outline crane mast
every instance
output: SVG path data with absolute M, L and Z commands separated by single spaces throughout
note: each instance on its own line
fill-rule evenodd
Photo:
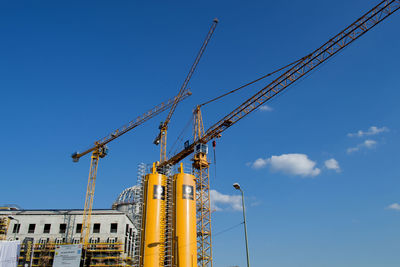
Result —
M 159 127 L 160 132 L 156 138 L 153 143 L 157 145 L 160 144 L 160 162 L 163 162 L 167 160 L 166 152 L 167 136 L 168 125 L 176 108 L 179 101 L 175 101 L 172 105 L 170 110 L 165 120 Z M 215 18 L 207 35 L 200 49 L 190 70 L 179 91 L 177 96 L 179 97 L 183 94 L 186 89 L 193 74 L 203 54 L 208 44 L 219 21 Z
M 94 197 L 96 179 L 99 160 L 107 155 L 108 151 L 107 144 L 150 119 L 167 109 L 174 103 L 182 100 L 191 95 L 190 90 L 184 90 L 181 95 L 173 98 L 156 106 L 152 109 L 114 131 L 105 137 L 96 141 L 93 146 L 87 149 L 83 152 L 76 152 L 71 155 L 73 162 L 78 162 L 81 157 L 91 152 L 92 152 L 89 174 L 84 207 L 81 232 L 80 242 L 83 243 L 86 249 L 89 238 L 91 217 Z
M 160 162 L 159 168 L 170 165 L 175 165 L 194 152 L 193 161 L 193 167 L 195 174 L 198 194 L 196 198 L 198 208 L 197 212 L 198 260 L 198 266 L 207 267 L 212 265 L 211 223 L 209 169 L 209 163 L 207 160 L 207 143 L 213 139 L 220 136 L 224 131 L 261 106 L 283 91 L 288 87 L 322 64 L 395 12 L 400 8 L 400 0 L 384 0 L 317 49 L 304 57 L 278 77 L 217 122 L 205 131 L 204 131 L 202 118 L 200 109 L 201 105 L 197 106 L 194 113 L 194 138 L 193 143 L 187 146 L 182 150 L 167 160 Z
M 197 211 L 196 216 L 197 224 L 196 222 L 197 236 L 197 244 L 198 266 L 213 266 L 212 255 L 212 246 L 211 223 L 211 203 L 210 198 L 209 163 L 207 159 L 208 149 L 206 144 L 198 143 L 195 148 L 192 165 L 194 174 L 196 178 L 196 195 Z M 200 140 L 204 133 L 204 126 L 200 106 L 197 106 L 194 111 L 194 125 L 193 129 L 194 143 Z

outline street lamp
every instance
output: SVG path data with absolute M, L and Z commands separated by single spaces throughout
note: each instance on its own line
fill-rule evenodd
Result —
M 248 245 L 247 230 L 246 221 L 245 210 L 244 193 L 239 184 L 234 182 L 233 187 L 241 192 L 242 198 L 242 206 L 244 222 L 245 241 L 246 245 L 246 249 L 247 263 L 247 267 L 250 267 L 249 256 Z
M 14 240 L 16 240 L 16 236 L 19 223 L 19 220 L 14 218 L 14 217 L 10 215 L 7 217 L 11 220 L 13 220 L 17 221 L 17 226 L 14 228 L 16 229 L 14 233 Z

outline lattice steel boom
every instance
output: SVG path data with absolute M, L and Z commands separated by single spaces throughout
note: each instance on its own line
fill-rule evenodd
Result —
M 384 0 L 342 31 L 313 52 L 308 55 L 273 81 L 243 103 L 208 129 L 202 137 L 166 161 L 161 164 L 161 166 L 168 164 L 174 165 L 192 153 L 196 144 L 201 143 L 206 143 L 214 138 L 218 137 L 221 133 L 253 111 L 283 91 L 289 86 L 301 78 L 337 53 L 395 12 L 400 8 L 400 0 Z
M 94 142 L 94 145 L 87 149 L 83 152 L 76 152 L 71 155 L 74 162 L 77 162 L 83 156 L 95 150 L 96 148 L 105 146 L 105 145 L 124 134 L 140 125 L 150 119 L 164 111 L 170 107 L 176 102 L 179 102 L 191 95 L 191 92 L 186 88 L 181 95 L 170 99 L 169 100 L 158 105 L 153 108 L 140 116 L 131 121 L 127 124 L 117 129 L 108 135 Z
M 156 145 L 160 144 L 160 162 L 167 160 L 166 151 L 167 135 L 168 125 L 176 108 L 179 101 L 175 101 L 172 105 L 170 110 L 164 122 L 159 126 L 160 132 L 154 141 Z M 218 19 L 215 18 L 207 35 L 201 47 L 191 68 L 179 91 L 177 96 L 180 97 L 184 92 L 204 52 L 209 42 L 218 23 Z

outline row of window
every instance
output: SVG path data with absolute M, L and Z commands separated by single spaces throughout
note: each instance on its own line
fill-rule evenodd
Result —
M 118 237 L 109 237 L 106 239 L 104 239 L 104 242 L 109 243 L 117 243 L 118 239 Z M 54 241 L 55 244 L 62 244 L 67 242 L 66 238 L 64 237 L 62 238 L 55 238 Z M 100 243 L 100 238 L 98 237 L 90 237 L 89 239 L 89 243 L 94 244 Z M 49 242 L 50 242 L 50 238 L 40 238 L 38 242 L 40 244 L 45 244 Z M 75 238 L 71 240 L 73 244 L 79 244 L 80 242 L 80 238 Z M 70 240 L 69 242 L 71 242 Z
M 61 237 L 63 238 L 55 238 L 54 241 L 55 244 L 63 244 L 67 243 L 67 241 L 65 237 Z M 104 242 L 109 243 L 117 243 L 118 239 L 118 237 L 109 237 L 106 239 L 104 239 Z M 45 245 L 50 242 L 50 238 L 40 238 L 38 242 L 37 243 L 41 245 Z M 100 243 L 100 239 L 99 237 L 93 238 L 95 237 L 93 237 L 89 238 L 89 244 L 95 244 Z M 72 242 L 72 244 L 79 244 L 80 242 L 80 238 L 75 238 L 68 242 Z M 8 239 L 11 241 L 14 239 L 12 238 Z M 19 240 L 18 236 L 15 240 Z M 126 243 L 126 239 L 125 237 L 125 241 Z
M 110 226 L 110 233 L 117 233 L 118 228 L 118 224 L 116 223 L 111 223 Z M 66 233 L 67 228 L 67 224 L 63 223 L 59 225 L 59 233 Z M 100 233 L 100 229 L 101 225 L 100 223 L 94 223 L 93 226 L 93 233 Z M 36 225 L 37 224 L 29 224 L 28 229 L 28 233 L 35 233 Z M 51 225 L 52 224 L 44 224 L 43 229 L 43 233 L 50 233 Z M 21 224 L 14 224 L 13 230 L 12 233 L 19 233 L 20 231 Z M 82 230 L 82 224 L 76 224 L 75 231 L 76 233 L 80 233 Z

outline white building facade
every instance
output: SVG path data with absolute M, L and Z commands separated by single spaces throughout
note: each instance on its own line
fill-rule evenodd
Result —
M 21 240 L 22 243 L 26 238 L 34 238 L 35 252 L 33 256 L 33 265 L 47 266 L 51 266 L 54 256 L 54 247 L 58 245 L 67 244 L 79 244 L 81 235 L 83 210 L 0 210 L 0 216 L 10 218 L 6 238 L 8 240 Z M 105 264 L 108 266 L 128 266 L 132 261 L 134 250 L 135 238 L 137 231 L 131 219 L 126 213 L 116 210 L 92 210 L 88 250 L 90 255 L 90 266 L 96 266 L 100 264 Z M 45 258 L 43 254 L 48 256 L 46 264 L 40 262 Z M 24 252 L 22 248 L 21 253 L 22 257 Z

